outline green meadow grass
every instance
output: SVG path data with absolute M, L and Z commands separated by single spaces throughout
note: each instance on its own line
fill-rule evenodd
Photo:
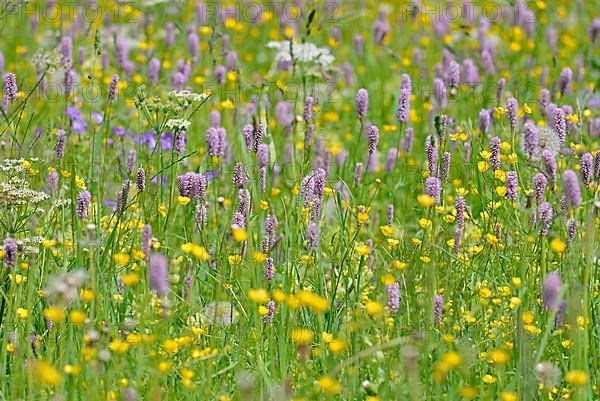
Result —
M 494 18 L 486 34 L 480 33 L 479 14 L 501 9 L 514 10 L 512 2 L 475 2 L 475 20 L 452 18 L 446 34 L 438 35 L 432 27 L 451 11 L 444 2 L 426 2 L 413 20 L 405 2 L 366 1 L 332 3 L 307 1 L 284 7 L 288 22 L 281 21 L 283 3 L 209 3 L 206 20 L 198 20 L 196 2 L 97 2 L 97 6 L 14 1 L 3 5 L 0 43 L 5 73 L 15 73 L 19 92 L 3 109 L 0 121 L 0 236 L 4 241 L 0 271 L 0 399 L 5 400 L 470 400 L 600 400 L 598 386 L 598 175 L 585 186 L 580 175 L 581 155 L 598 151 L 600 38 L 592 43 L 590 27 L 599 10 L 598 2 L 537 1 L 527 5 L 536 15 L 532 33 L 511 18 Z M 525 119 L 541 127 L 549 124 L 539 93 L 546 87 L 557 106 L 569 105 L 567 138 L 557 159 L 557 181 L 542 196 L 554 209 L 547 234 L 542 235 L 532 183 L 534 174 L 547 172 L 542 162 L 528 158 L 522 145 Z M 479 68 L 479 83 L 449 88 L 446 106 L 437 103 L 433 84 L 444 50 L 460 64 L 469 57 Z M 279 69 L 268 42 L 289 40 L 328 48 L 335 59 L 327 68 L 293 53 L 289 69 Z M 439 204 L 426 194 L 425 181 L 431 175 L 425 147 L 430 137 L 435 139 L 440 172 L 444 151 L 452 155 L 448 180 L 442 180 Z M 258 153 L 245 148 L 244 125 L 263 126 L 269 157 L 263 184 Z M 177 178 L 191 171 L 209 176 L 205 200 L 182 195 Z M 578 173 L 582 201 L 579 206 L 561 208 L 566 170 Z M 57 49 L 65 36 L 72 37 L 74 90 L 64 96 L 65 63 Z M 206 135 L 217 110 L 228 146 L 223 155 L 213 156 Z M 203 97 L 189 102 L 175 98 L 172 77 L 179 61 L 190 70 L 183 87 Z M 409 121 L 401 124 L 395 116 L 403 73 L 412 79 Z M 153 253 L 167 257 L 168 292 L 161 296 L 151 273 Z M 558 272 L 563 282 L 552 294 L 562 310 L 544 305 L 544 280 L 550 272 Z M 456 196 L 463 196 L 467 205 L 461 243 L 455 253 Z M 189 121 L 184 149 L 173 149 L 174 119 Z M 495 75 L 487 72 L 481 60 L 482 35 L 493 45 Z M 368 115 L 357 118 L 355 99 L 359 87 L 369 92 Z M 228 51 L 236 51 L 239 62 L 217 84 L 216 66 L 226 65 Z M 390 31 L 376 44 L 374 23 L 386 8 Z M 490 138 L 500 137 L 500 169 L 490 166 Z M 574 71 L 569 90 L 561 96 L 558 77 L 566 66 Z M 510 126 L 506 101 L 513 96 L 518 102 L 518 127 Z M 517 173 L 517 201 L 507 198 L 507 171 Z M 307 201 L 305 188 L 321 178 L 325 180 L 323 193 Z M 482 132 L 478 120 L 481 109 L 494 111 L 489 132 Z M 369 156 L 369 124 L 379 127 L 377 150 Z M 158 82 L 151 82 L 147 67 L 152 57 L 161 61 Z M 92 195 L 84 217 L 78 213 L 78 200 L 85 189 Z M 119 60 L 118 41 L 126 41 L 130 74 Z M 398 310 L 394 313 L 387 289 L 396 282 L 399 288 Z M 278 225 L 265 248 L 267 216 L 276 216 Z M 243 184 L 231 184 L 236 161 L 245 168 Z M 315 98 L 309 123 L 302 119 L 306 96 Z M 220 22 L 217 10 L 237 6 L 238 14 Z M 274 279 L 265 280 L 265 259 L 274 259 Z M 189 31 L 198 36 L 198 59 L 190 52 Z M 197 223 L 197 205 L 207 205 L 206 225 Z M 175 44 L 166 44 L 166 23 L 174 23 Z M 358 33 L 364 38 L 364 54 L 357 54 L 353 41 Z M 66 133 L 63 158 L 56 155 L 61 129 Z M 392 168 L 386 168 L 386 156 L 391 147 L 398 149 Z M 114 74 L 119 75 L 115 99 L 108 94 Z M 145 189 L 138 188 L 138 168 L 145 169 Z M 250 11 L 262 9 L 262 21 L 251 22 Z M 498 79 L 506 79 L 504 94 L 497 100 Z M 357 163 L 364 164 L 360 183 L 355 176 Z M 414 131 L 414 146 L 407 148 L 409 128 Z M 312 246 L 311 224 L 318 229 L 316 245 Z M 18 244 L 12 269 L 11 238 Z M 351 67 L 352 83 L 345 78 L 344 63 Z M 445 133 L 440 126 L 442 115 L 450 117 Z M 310 123 L 316 126 L 313 139 L 306 141 Z M 245 207 L 240 186 L 251 195 Z M 239 212 L 244 216 L 244 226 L 234 225 Z M 393 220 L 387 221 L 388 205 L 393 205 Z M 570 239 L 569 224 L 576 224 L 575 236 Z M 56 173 L 57 188 L 48 183 Z

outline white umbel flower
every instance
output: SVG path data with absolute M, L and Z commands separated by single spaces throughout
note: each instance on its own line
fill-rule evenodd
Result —
M 292 62 L 292 58 L 298 62 L 308 64 L 312 63 L 317 64 L 323 67 L 326 67 L 332 64 L 335 58 L 327 48 L 320 48 L 312 43 L 292 43 L 290 53 L 290 41 L 272 41 L 267 44 L 268 48 L 276 49 L 275 61 L 276 63 L 285 62 Z
M 183 119 L 171 119 L 167 121 L 165 125 L 167 129 L 176 132 L 180 132 L 187 131 L 191 124 L 191 122 L 187 120 Z

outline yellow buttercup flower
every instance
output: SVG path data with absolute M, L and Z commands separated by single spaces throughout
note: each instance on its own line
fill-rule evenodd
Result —
M 177 201 L 180 205 L 184 206 L 190 203 L 191 201 L 191 199 L 189 197 L 185 196 L 179 196 L 177 197 Z
M 29 314 L 28 310 L 23 308 L 17 308 L 16 313 L 17 318 L 24 320 L 28 318 Z
M 45 361 L 35 361 L 34 367 L 36 375 L 40 382 L 47 386 L 55 386 L 59 385 L 62 381 L 62 376 L 60 372 L 51 364 Z
M 233 238 L 236 242 L 240 242 L 245 241 L 248 239 L 248 234 L 246 230 L 242 228 L 237 228 L 237 227 L 232 229 L 232 234 Z
M 267 292 L 264 288 L 261 288 L 257 289 L 250 289 L 248 292 L 248 298 L 253 302 L 259 304 L 263 304 L 268 302 L 269 301 L 269 297 Z
M 370 254 L 371 250 L 371 249 L 368 245 L 362 244 L 356 247 L 356 252 L 361 256 L 366 256 Z
M 341 390 L 341 385 L 339 382 L 332 378 L 328 376 L 322 376 L 318 381 L 319 388 L 324 392 L 330 394 L 338 394 Z
M 387 225 L 383 226 L 380 226 L 380 231 L 381 231 L 383 235 L 388 236 L 393 235 L 394 231 L 394 227 Z
M 497 365 L 503 365 L 507 363 L 508 361 L 508 354 L 505 352 L 501 350 L 494 350 L 490 352 L 489 357 L 489 361 L 494 364 Z
M 553 238 L 550 243 L 550 247 L 552 251 L 559 254 L 564 252 L 566 248 L 566 243 L 562 241 L 558 238 Z
M 417 200 L 420 206 L 425 207 L 430 207 L 434 205 L 435 205 L 435 200 L 432 196 L 425 194 L 421 194 L 417 196 Z
M 117 253 L 113 255 L 113 260 L 118 267 L 122 267 L 128 265 L 130 261 L 130 257 L 128 254 L 124 253 Z
M 567 381 L 568 382 L 572 385 L 576 387 L 580 387 L 585 385 L 588 381 L 588 375 L 585 371 L 579 370 L 570 370 L 570 371 L 566 373 L 565 377 Z
M 140 279 L 139 274 L 138 274 L 134 272 L 130 272 L 130 273 L 125 274 L 122 276 L 123 284 L 128 287 L 132 287 L 138 284 Z
M 66 318 L 66 314 L 64 310 L 64 309 L 59 308 L 55 307 L 49 307 L 43 311 L 43 316 L 47 319 L 53 322 L 58 323 L 63 322 Z
M 297 345 L 306 345 L 310 344 L 313 340 L 314 339 L 314 335 L 313 331 L 307 328 L 297 328 L 293 330 L 292 335 L 292 341 Z
M 518 401 L 518 398 L 516 394 L 512 392 L 502 391 L 500 394 L 500 400 L 503 401 Z
M 346 350 L 347 346 L 346 342 L 342 340 L 333 340 L 328 343 L 328 348 L 332 353 L 337 354 L 342 352 Z
M 69 317 L 70 323 L 76 326 L 80 326 L 81 325 L 85 322 L 86 316 L 85 312 L 80 310 L 74 310 L 69 313 Z
M 377 316 L 383 313 L 383 306 L 381 303 L 374 301 L 368 301 L 366 305 L 365 306 L 367 312 L 369 316 Z

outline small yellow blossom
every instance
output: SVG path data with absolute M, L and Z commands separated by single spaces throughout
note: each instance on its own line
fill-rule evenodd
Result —
M 323 376 L 318 380 L 319 388 L 324 392 L 328 394 L 338 394 L 341 390 L 341 385 L 339 382 L 332 378 L 328 376 Z
M 588 381 L 588 375 L 585 371 L 579 370 L 570 370 L 570 371 L 566 373 L 565 377 L 567 381 L 568 382 L 572 385 L 576 387 L 580 387 L 585 385 Z
M 293 330 L 292 335 L 292 340 L 295 344 L 300 345 L 306 345 L 310 344 L 313 340 L 314 339 L 314 335 L 313 331 L 307 328 L 297 328 Z

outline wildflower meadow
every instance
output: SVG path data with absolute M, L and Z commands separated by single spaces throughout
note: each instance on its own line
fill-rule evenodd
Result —
M 274 0 L 270 1 L 110 0 L 2 0 L 0 12 L 0 400 L 91 401 L 184 400 L 231 401 L 392 401 L 465 400 L 498 401 L 600 400 L 600 0 Z

